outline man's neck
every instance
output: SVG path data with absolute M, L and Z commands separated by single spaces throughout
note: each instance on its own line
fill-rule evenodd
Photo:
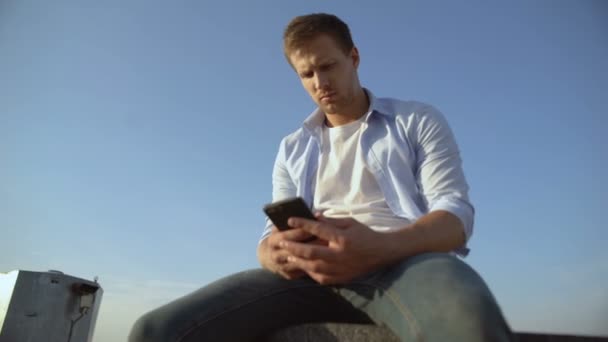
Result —
M 350 107 L 346 109 L 343 113 L 325 114 L 325 124 L 329 127 L 334 127 L 344 125 L 355 121 L 361 118 L 369 109 L 370 101 L 367 94 L 363 89 L 364 88 L 359 88 L 356 94 L 353 102 Z

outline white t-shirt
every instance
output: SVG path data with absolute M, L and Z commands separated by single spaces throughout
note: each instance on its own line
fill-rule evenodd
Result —
M 323 211 L 326 217 L 351 217 L 377 231 L 386 231 L 405 227 L 411 222 L 404 218 L 396 216 L 388 206 L 379 186 L 376 180 L 365 164 L 360 145 L 360 140 L 365 114 L 361 119 L 348 124 L 330 128 L 324 125 L 320 149 L 321 147 L 314 194 L 314 210 Z

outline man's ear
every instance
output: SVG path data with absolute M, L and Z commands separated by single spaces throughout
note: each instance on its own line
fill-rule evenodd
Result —
M 359 65 L 360 61 L 360 57 L 358 49 L 354 46 L 351 51 L 350 56 L 352 59 L 354 67 L 357 69 Z

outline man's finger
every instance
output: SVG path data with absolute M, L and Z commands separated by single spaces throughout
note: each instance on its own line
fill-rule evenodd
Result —
M 328 246 L 314 244 L 310 244 L 287 241 L 281 241 L 280 246 L 290 254 L 297 257 L 307 259 L 321 259 L 329 261 L 336 259 L 336 252 Z
M 341 236 L 340 230 L 322 221 L 318 221 L 300 218 L 293 217 L 289 219 L 289 225 L 295 228 L 299 228 L 320 238 L 327 241 L 338 241 L 340 234 Z
M 295 263 L 291 262 L 287 262 L 287 263 L 281 266 L 282 271 L 287 272 L 294 272 L 302 269 Z
M 300 258 L 293 256 L 288 256 L 288 264 L 292 265 L 309 273 L 316 273 L 329 275 L 335 273 L 335 265 L 329 264 L 323 260 L 316 259 L 314 260 L 309 260 Z
M 277 250 L 271 254 L 271 258 L 275 263 L 279 265 L 285 264 L 289 261 L 288 260 L 289 253 L 283 250 Z
M 271 234 L 268 238 L 268 242 L 271 248 L 277 250 L 275 249 L 280 249 L 279 242 L 283 240 L 298 241 L 307 241 L 314 240 L 315 237 L 311 234 L 301 229 L 289 229 L 291 230 L 281 231 L 277 230 L 276 233 Z
M 298 228 L 294 228 L 296 229 L 292 229 L 282 232 L 282 239 L 286 240 L 297 241 L 301 241 L 309 239 L 312 235 L 310 233 Z

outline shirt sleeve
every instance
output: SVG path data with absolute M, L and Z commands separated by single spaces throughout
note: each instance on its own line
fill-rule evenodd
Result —
M 273 202 L 288 198 L 295 197 L 297 193 L 297 189 L 285 165 L 286 155 L 285 138 L 281 143 L 274 163 L 272 175 L 272 200 Z M 259 241 L 260 243 L 271 233 L 272 223 L 268 217 L 265 218 L 265 227 Z
M 467 242 L 473 233 L 474 217 L 474 208 L 469 199 L 468 194 L 469 187 L 466 181 L 462 166 L 462 162 L 459 149 L 447 121 L 439 111 L 431 106 L 426 106 L 421 112 L 417 113 L 418 119 L 415 136 L 417 140 L 416 149 L 416 176 L 419 188 L 429 211 L 445 210 L 457 216 L 463 224 Z M 466 255 L 468 250 L 461 253 Z

